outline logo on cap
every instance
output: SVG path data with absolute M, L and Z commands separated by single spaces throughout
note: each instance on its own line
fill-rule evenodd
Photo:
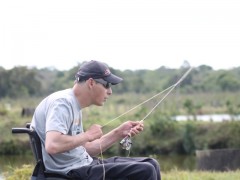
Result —
M 111 74 L 110 70 L 108 69 L 106 69 L 104 73 L 105 76 L 107 76 Z

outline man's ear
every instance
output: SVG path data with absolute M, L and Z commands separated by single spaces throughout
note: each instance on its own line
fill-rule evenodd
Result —
M 90 78 L 86 81 L 86 82 L 88 86 L 88 87 L 92 87 L 93 86 L 95 82 L 94 79 Z

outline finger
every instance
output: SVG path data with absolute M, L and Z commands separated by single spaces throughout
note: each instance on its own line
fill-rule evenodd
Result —
M 134 127 L 135 128 L 139 130 L 142 130 L 144 126 L 140 124 Z
M 139 134 L 139 130 L 138 130 L 134 128 L 135 129 L 130 130 L 135 134 L 133 135 L 138 134 Z
M 131 135 L 130 136 L 132 137 L 136 135 L 136 133 L 132 131 L 130 133 Z
M 139 124 L 139 121 L 132 121 L 132 125 L 135 126 Z

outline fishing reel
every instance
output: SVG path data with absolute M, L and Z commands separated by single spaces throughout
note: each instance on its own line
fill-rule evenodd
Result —
M 129 150 L 130 150 L 132 143 L 131 138 L 129 135 L 127 136 L 123 139 L 120 141 L 120 146 L 121 144 L 122 149 Z

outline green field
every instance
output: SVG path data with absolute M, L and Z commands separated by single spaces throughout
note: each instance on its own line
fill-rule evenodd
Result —
M 166 172 L 162 172 L 162 179 L 165 180 L 239 180 L 240 178 L 240 170 L 236 171 L 221 172 L 217 172 L 197 171 L 190 171 L 192 172 L 186 171 L 182 171 L 176 169 Z M 22 180 L 27 180 L 30 178 L 32 171 L 33 167 L 29 165 L 24 165 L 23 167 L 19 168 L 7 173 L 5 173 L 6 179 L 7 180 L 17 180 L 15 179 Z
M 171 120 L 171 116 L 183 114 L 183 115 L 190 114 L 194 115 L 198 114 L 225 113 L 232 113 L 239 114 L 239 103 L 240 105 L 239 93 L 227 93 L 197 94 L 181 95 L 174 92 L 163 101 L 148 117 L 145 121 L 145 128 L 143 133 L 133 139 L 134 144 L 131 151 L 131 155 L 143 155 L 148 156 L 154 154 L 160 155 L 162 154 L 167 155 L 178 154 L 193 155 L 196 150 L 216 148 L 240 148 L 240 133 L 240 121 L 218 122 L 220 123 L 191 121 L 183 122 L 178 122 Z M 93 107 L 83 110 L 85 128 L 94 123 L 105 124 L 112 120 L 114 120 L 102 130 L 107 131 L 117 126 L 121 123 L 127 120 L 140 120 L 158 103 L 162 96 L 157 97 L 152 100 L 138 107 L 136 106 L 153 96 L 155 94 L 126 94 L 112 96 L 105 105 L 104 107 Z M 0 154 L 5 155 L 19 155 L 29 153 L 29 146 L 28 137 L 25 135 L 16 136 L 11 134 L 11 127 L 24 127 L 26 123 L 31 121 L 31 117 L 21 117 L 21 111 L 23 107 L 34 107 L 40 102 L 41 98 L 13 99 L 4 98 L 0 100 Z M 240 171 L 230 172 L 211 172 L 189 171 L 173 169 L 173 170 L 162 172 L 163 179 L 195 180 L 202 179 L 207 179 L 211 180 L 218 179 L 222 180 L 229 179 L 240 179 Z M 28 179 L 32 171 L 32 167 L 28 165 L 14 169 L 10 169 L 5 173 L 9 179 Z M 116 144 L 103 155 L 122 155 L 123 153 Z M 132 107 L 134 109 L 125 115 Z

